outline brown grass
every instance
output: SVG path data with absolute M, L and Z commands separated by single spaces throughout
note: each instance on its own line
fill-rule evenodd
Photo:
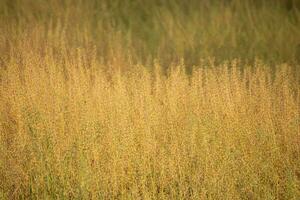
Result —
M 278 65 L 275 72 L 260 62 L 251 67 L 244 66 L 242 71 L 237 60 L 218 66 L 212 64 L 195 67 L 192 74 L 187 74 L 183 63 L 172 66 L 166 74 L 156 61 L 153 67 L 146 67 L 126 62 L 116 53 L 107 65 L 100 62 L 94 48 L 65 49 L 62 41 L 57 39 L 59 48 L 48 46 L 37 40 L 34 35 L 13 43 L 1 61 L 0 76 L 0 198 L 7 199 L 173 199 L 297 199 L 300 195 L 300 97 L 299 76 L 293 72 L 292 67 L 287 65 Z

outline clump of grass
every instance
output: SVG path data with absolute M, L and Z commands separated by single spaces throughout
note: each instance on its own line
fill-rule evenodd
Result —
M 101 63 L 91 49 L 81 49 L 56 52 L 54 47 L 41 50 L 29 39 L 12 48 L 1 69 L 0 100 L 0 133 L 0 196 L 5 199 L 68 199 L 72 198 L 93 199 L 281 199 L 297 199 L 300 194 L 299 182 L 300 164 L 299 156 L 300 150 L 300 91 L 297 76 L 289 65 L 277 65 L 275 74 L 268 66 L 258 61 L 254 67 L 244 66 L 241 72 L 238 60 L 218 66 L 212 64 L 195 67 L 191 74 L 187 75 L 183 62 L 177 66 L 171 66 L 166 74 L 157 61 L 152 68 L 124 62 L 124 68 L 120 67 L 123 61 L 116 57 L 108 65 Z

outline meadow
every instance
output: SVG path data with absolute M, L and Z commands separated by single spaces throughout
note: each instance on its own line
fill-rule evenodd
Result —
M 128 1 L 88 0 L 1 0 L 0 5 L 0 199 L 296 199 L 300 197 L 300 75 L 299 61 L 300 53 L 300 6 L 298 1 L 288 0 L 261 1 L 251 0 L 198 1 L 160 0 L 146 1 L 136 0 Z

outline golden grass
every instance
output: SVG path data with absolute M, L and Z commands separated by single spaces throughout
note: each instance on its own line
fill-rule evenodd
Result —
M 211 65 L 195 67 L 192 74 L 186 74 L 183 63 L 171 66 L 169 72 L 163 73 L 158 63 L 148 68 L 123 61 L 118 57 L 111 58 L 110 64 L 104 64 L 98 60 L 94 48 L 82 48 L 75 51 L 62 48 L 58 51 L 46 45 L 36 46 L 25 39 L 16 44 L 2 60 L 0 71 L 0 198 L 7 199 L 209 199 L 297 199 L 300 195 L 300 95 L 299 78 L 288 65 L 278 65 L 274 73 L 262 63 L 257 62 L 256 66 L 239 68 L 239 63 L 234 61 L 218 66 Z

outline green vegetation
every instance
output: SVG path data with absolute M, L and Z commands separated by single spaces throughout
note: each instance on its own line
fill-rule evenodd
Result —
M 0 5 L 1 26 L 9 36 L 13 33 L 22 34 L 29 32 L 37 26 L 42 26 L 45 30 L 40 32 L 42 38 L 48 41 L 47 34 L 51 30 L 60 35 L 69 47 L 81 47 L 91 44 L 96 45 L 100 57 L 107 59 L 111 51 L 120 51 L 126 58 L 130 55 L 132 61 L 146 63 L 148 59 L 158 58 L 164 64 L 184 58 L 188 66 L 199 64 L 199 60 L 213 57 L 218 61 L 230 60 L 236 58 L 251 62 L 256 58 L 262 59 L 266 62 L 272 63 L 297 61 L 300 46 L 300 2 L 291 0 L 274 0 L 270 1 L 250 0 L 228 0 L 224 1 L 214 0 L 190 0 L 186 1 L 176 0 L 153 0 L 149 1 L 135 0 L 128 1 L 120 0 L 58 0 L 1 0 Z

